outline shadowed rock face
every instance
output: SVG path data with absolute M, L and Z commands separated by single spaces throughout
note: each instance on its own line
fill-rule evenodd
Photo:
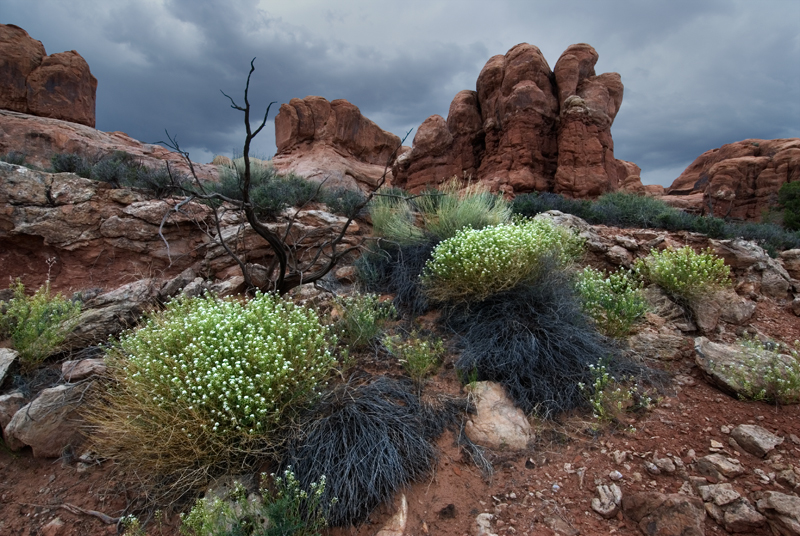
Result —
M 94 127 L 97 82 L 85 60 L 75 50 L 47 56 L 41 42 L 30 37 L 26 31 L 14 25 L 0 25 L 0 108 L 28 114 L 74 122 Z
M 478 78 L 475 91 L 461 91 L 452 101 L 447 119 L 437 116 L 430 117 L 420 126 L 414 139 L 412 150 L 396 161 L 394 168 L 394 184 L 413 190 L 441 183 L 453 177 L 470 177 L 485 183 L 494 191 L 509 193 L 536 191 L 554 191 L 572 197 L 590 197 L 621 188 L 634 191 L 643 191 L 637 165 L 614 159 L 610 128 L 622 102 L 623 86 L 617 73 L 608 73 L 597 76 L 593 69 L 599 54 L 588 44 L 571 45 L 563 54 L 552 72 L 538 47 L 523 43 L 515 46 L 505 55 L 494 56 L 485 65 Z
M 662 199 L 671 204 L 696 213 L 747 220 L 758 220 L 764 210 L 776 204 L 778 191 L 784 183 L 800 180 L 800 138 L 770 140 L 750 139 L 729 144 L 703 153 L 675 180 Z

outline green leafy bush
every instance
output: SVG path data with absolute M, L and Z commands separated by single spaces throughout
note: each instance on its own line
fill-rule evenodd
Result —
M 526 220 L 479 229 L 462 229 L 452 238 L 441 242 L 434 250 L 423 271 L 422 282 L 429 297 L 438 301 L 454 301 L 467 299 L 482 300 L 490 295 L 510 289 L 522 282 L 535 277 L 544 259 L 550 257 L 563 265 L 577 257 L 582 250 L 582 240 L 570 231 L 545 220 Z
M 778 201 L 780 205 L 784 210 L 783 215 L 783 224 L 788 229 L 796 231 L 800 231 L 800 181 L 796 180 L 797 181 L 784 183 L 779 190 L 778 195 Z
M 395 316 L 396 312 L 391 302 L 383 301 L 376 294 L 356 294 L 346 297 L 336 297 L 334 303 L 338 316 L 335 326 L 336 331 L 340 334 L 340 340 L 351 349 L 359 350 L 369 346 L 380 332 L 385 321 Z
M 132 471 L 147 475 L 155 483 L 168 482 L 168 492 L 185 492 L 203 487 L 209 478 L 232 464 L 241 464 L 247 454 L 273 447 L 292 407 L 316 395 L 335 363 L 330 349 L 337 342 L 329 327 L 323 326 L 315 312 L 270 294 L 259 294 L 247 303 L 210 297 L 176 300 L 169 303 L 164 311 L 151 315 L 143 327 L 122 337 L 107 358 L 110 373 L 115 382 L 90 417 L 100 431 L 94 437 L 97 450 Z
M 68 153 L 64 154 L 56 154 L 52 155 L 50 160 L 53 171 L 57 173 L 67 172 L 76 174 L 84 178 L 89 178 L 91 174 L 92 164 L 88 159 L 76 153 Z
M 435 338 L 424 338 L 416 331 L 412 331 L 406 339 L 399 335 L 387 336 L 383 339 L 383 343 L 387 350 L 399 360 L 410 377 L 418 383 L 437 370 L 445 354 L 444 345 L 441 339 Z
M 0 334 L 10 337 L 13 346 L 19 353 L 20 364 L 23 372 L 29 372 L 35 368 L 57 349 L 77 323 L 81 310 L 81 302 L 65 299 L 60 293 L 52 295 L 49 280 L 31 296 L 26 295 L 24 286 L 18 278 L 11 286 L 13 290 L 13 297 L 0 317 Z
M 713 254 L 710 249 L 698 254 L 690 247 L 686 246 L 679 249 L 668 248 L 662 251 L 653 251 L 645 259 L 638 259 L 635 263 L 635 271 L 644 279 L 658 285 L 674 298 L 684 302 L 689 302 L 697 300 L 710 293 L 730 285 L 730 268 L 725 264 L 723 259 Z
M 594 319 L 595 323 L 601 332 L 610 337 L 623 337 L 627 335 L 634 324 L 643 316 L 647 309 L 647 303 L 641 290 L 641 284 L 632 272 L 620 270 L 611 274 L 607 274 L 587 266 L 578 276 L 576 287 L 582 302 L 583 310 Z
M 182 516 L 181 533 L 188 536 L 318 536 L 327 525 L 326 516 L 328 508 L 321 502 L 325 491 L 325 475 L 321 477 L 319 482 L 313 482 L 307 490 L 302 489 L 290 467 L 284 471 L 283 476 L 271 475 L 274 493 L 265 487 L 260 490 L 262 496 L 254 498 L 247 496 L 247 490 L 238 481 L 227 497 L 205 498 L 198 500 L 188 515 Z M 262 473 L 262 481 L 267 481 L 267 475 Z M 335 497 L 331 502 L 336 503 Z

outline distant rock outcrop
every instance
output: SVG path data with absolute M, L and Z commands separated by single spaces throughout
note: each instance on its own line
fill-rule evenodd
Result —
M 328 101 L 322 97 L 310 96 L 303 99 L 294 98 L 287 104 L 282 104 L 275 120 L 276 142 L 278 151 L 271 162 L 281 173 L 292 172 L 317 181 L 328 179 L 327 184 L 336 186 L 359 187 L 374 187 L 382 175 L 392 154 L 400 145 L 400 138 L 383 130 L 373 122 L 362 115 L 356 106 L 343 99 Z
M 14 25 L 0 25 L 0 108 L 25 113 L 79 123 L 91 127 L 95 127 L 95 112 L 97 80 L 91 73 L 89 66 L 82 56 L 74 50 L 47 56 L 42 43 L 30 37 L 26 31 Z
M 783 184 L 800 180 L 800 138 L 770 140 L 750 139 L 729 144 L 703 153 L 680 175 L 666 191 L 662 199 L 672 205 L 696 213 L 747 220 L 759 220 L 764 210 L 776 204 L 778 191 Z
M 623 88 L 619 75 L 615 73 L 596 75 L 594 69 L 599 54 L 588 44 L 572 45 L 563 53 L 552 72 L 538 47 L 520 43 L 503 55 L 494 56 L 485 65 L 478 78 L 475 91 L 460 91 L 452 101 L 447 120 L 434 114 L 419 127 L 411 151 L 398 158 L 394 167 L 394 185 L 414 190 L 441 183 L 453 177 L 469 177 L 487 184 L 491 190 L 509 193 L 552 191 L 572 197 L 590 197 L 621 188 L 644 193 L 637 165 L 614 159 L 610 128 L 622 102 Z

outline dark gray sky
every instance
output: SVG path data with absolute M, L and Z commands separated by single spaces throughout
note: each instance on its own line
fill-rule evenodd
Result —
M 231 109 L 220 89 L 241 101 L 250 58 L 257 57 L 250 101 L 261 114 L 269 101 L 283 102 L 308 95 L 347 99 L 383 128 L 401 136 L 433 114 L 446 115 L 452 98 L 461 89 L 472 89 L 484 62 L 523 41 L 540 47 L 552 68 L 568 45 L 586 41 L 601 55 L 595 71 L 620 73 L 625 87 L 624 102 L 612 128 L 616 156 L 639 164 L 644 182 L 669 185 L 689 163 L 706 150 L 747 138 L 800 137 L 800 0 L 552 0 L 460 1 L 408 0 L 401 2 L 366 0 L 1 0 L 0 23 L 15 23 L 44 44 L 48 54 L 75 49 L 86 59 L 97 80 L 97 129 L 108 131 L 119 130 L 147 143 L 162 140 L 166 128 L 197 161 L 206 162 L 214 155 L 241 151 L 244 134 L 241 113 Z M 274 128 L 270 123 L 255 142 L 255 152 L 265 157 L 275 153 Z

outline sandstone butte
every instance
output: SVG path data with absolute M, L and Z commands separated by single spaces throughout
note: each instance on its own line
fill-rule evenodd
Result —
M 14 25 L 0 24 L 0 86 L 3 90 L 0 94 L 0 108 L 33 115 L 63 120 L 94 127 L 97 81 L 90 71 L 89 65 L 79 53 L 73 50 L 48 56 L 42 43 L 30 37 L 26 31 Z

